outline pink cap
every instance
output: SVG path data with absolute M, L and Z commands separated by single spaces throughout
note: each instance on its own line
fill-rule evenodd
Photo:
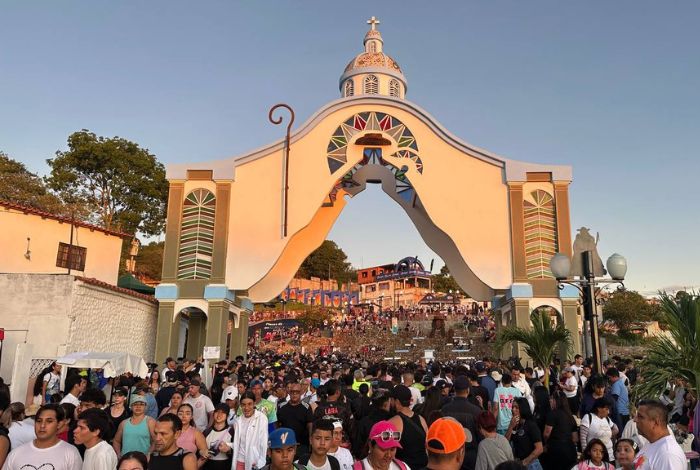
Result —
M 375 442 L 381 449 L 398 448 L 402 448 L 400 442 L 392 435 L 387 439 L 382 439 L 382 433 L 399 433 L 395 426 L 388 421 L 380 421 L 372 426 L 368 437 Z

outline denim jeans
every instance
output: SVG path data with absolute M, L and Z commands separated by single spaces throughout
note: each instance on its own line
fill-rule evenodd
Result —
M 539 459 L 536 459 L 530 463 L 527 467 L 527 470 L 543 470 L 543 469 L 539 461 Z

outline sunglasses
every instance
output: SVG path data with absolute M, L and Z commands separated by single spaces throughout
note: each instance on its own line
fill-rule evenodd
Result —
M 401 432 L 397 431 L 383 431 L 381 433 L 371 437 L 371 439 L 376 440 L 378 439 L 384 441 L 401 441 Z

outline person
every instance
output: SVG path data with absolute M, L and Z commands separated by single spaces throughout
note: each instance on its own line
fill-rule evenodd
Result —
M 97 470 L 114 469 L 119 461 L 114 450 L 107 441 L 110 437 L 111 431 L 111 423 L 109 417 L 103 410 L 96 408 L 92 408 L 81 412 L 78 416 L 77 425 L 74 431 L 74 440 L 76 444 L 85 446 L 84 460 L 82 470 Z
M 465 454 L 465 445 L 467 438 L 463 426 L 453 418 L 447 417 L 438 419 L 429 427 L 426 437 L 425 445 L 428 457 L 426 468 L 432 470 L 459 470 L 462 466 Z
M 605 379 L 600 376 L 592 376 L 587 382 L 579 410 L 581 418 L 582 417 L 593 411 L 593 405 L 597 399 L 605 397 L 606 387 Z
M 615 405 L 612 411 L 614 411 L 613 418 L 619 429 L 623 429 L 630 418 L 629 401 L 628 389 L 621 377 L 617 368 L 611 367 L 606 371 L 606 375 L 611 384 L 610 390 L 610 394 L 614 400 Z
M 305 470 L 305 467 L 294 462 L 294 457 L 297 450 L 298 442 L 294 430 L 290 428 L 280 427 L 269 434 L 268 447 L 267 455 L 271 463 L 265 466 L 260 470 Z
M 631 439 L 622 438 L 617 441 L 615 445 L 615 459 L 618 470 L 634 470 L 633 464 L 635 456 L 639 450 L 637 443 Z
M 341 401 L 341 390 L 338 381 L 334 379 L 330 379 L 325 383 L 326 398 L 318 402 L 314 412 L 314 419 L 319 419 L 325 417 L 334 417 L 341 420 L 343 427 L 349 431 L 350 426 L 351 414 L 349 407 L 345 403 Z
M 650 442 L 641 449 L 634 461 L 634 470 L 684 470 L 687 465 L 685 455 L 673 436 L 668 429 L 668 410 L 659 400 L 642 400 L 639 405 L 636 417 L 638 432 Z
M 511 379 L 512 385 L 520 391 L 522 396 L 526 398 L 532 410 L 534 411 L 535 404 L 531 388 L 529 384 L 524 376 L 524 369 L 516 365 L 511 368 Z
M 586 448 L 590 440 L 595 439 L 601 440 L 606 447 L 606 451 L 608 455 L 613 455 L 613 447 L 612 442 L 619 432 L 616 424 L 609 417 L 612 405 L 609 399 L 604 397 L 596 400 L 593 406 L 593 412 L 589 413 L 582 417 L 580 427 L 580 441 L 582 450 Z
M 148 470 L 197 470 L 198 466 L 196 457 L 192 454 L 182 449 L 177 446 L 177 440 L 182 428 L 182 422 L 175 414 L 168 413 L 159 417 L 155 425 L 154 451 L 150 455 Z
M 161 416 L 167 413 L 177 414 L 177 411 L 184 400 L 184 395 L 182 391 L 176 389 L 173 393 L 167 406 L 161 412 Z
M 367 457 L 356 462 L 353 466 L 353 470 L 410 470 L 410 467 L 405 463 L 396 459 L 396 449 L 401 448 L 400 439 L 400 434 L 392 424 L 388 421 L 380 421 L 375 424 L 370 431 L 368 440 L 369 450 Z
M 241 395 L 240 404 L 241 417 L 240 415 L 234 423 L 233 453 L 232 458 L 234 470 L 250 470 L 254 467 L 259 469 L 265 465 L 268 436 L 268 423 L 265 414 L 255 408 L 255 396 L 251 391 L 246 391 Z
M 160 385 L 161 381 L 160 373 L 157 369 L 153 370 L 153 371 L 148 379 L 148 386 L 152 393 L 156 395 L 160 389 Z M 166 383 L 165 379 L 163 382 Z
M 138 451 L 148 455 L 150 448 L 155 436 L 155 421 L 145 414 L 146 408 L 146 400 L 143 396 L 135 395 L 132 399 L 131 406 L 132 416 L 121 422 L 113 440 L 113 447 L 118 456 L 133 451 Z
M 109 415 L 113 431 L 112 434 L 116 433 L 116 431 L 123 420 L 124 421 L 130 417 L 130 411 L 126 406 L 126 401 L 128 394 L 128 390 L 123 387 L 114 388 L 112 399 L 112 403 L 108 410 L 108 415 Z
M 146 455 L 138 451 L 134 451 L 123 455 L 119 460 L 117 466 L 117 470 L 148 470 L 148 460 Z
M 475 370 L 471 370 L 466 373 L 470 383 L 470 388 L 469 401 L 473 404 L 479 407 L 484 410 L 488 410 L 490 401 L 487 389 L 479 384 L 478 376 Z
M 400 441 L 401 445 L 396 452 L 396 456 L 403 461 L 410 467 L 416 469 L 420 469 L 426 466 L 428 460 L 424 444 L 428 427 L 424 418 L 410 409 L 410 405 L 412 396 L 410 390 L 406 387 L 402 385 L 397 385 L 390 391 L 397 414 L 388 420 L 397 430 L 400 434 Z
M 501 377 L 501 385 L 496 388 L 493 393 L 493 404 L 492 409 L 497 420 L 497 432 L 504 436 L 512 420 L 512 408 L 514 399 L 522 396 L 521 392 L 511 384 L 511 378 L 509 374 L 503 374 Z
M 403 384 L 408 387 L 411 392 L 412 396 L 411 409 L 422 401 L 422 397 L 421 393 L 419 389 L 415 387 L 415 377 L 413 372 L 408 370 L 403 372 L 401 376 Z
M 349 450 L 341 446 L 344 435 L 343 424 L 342 420 L 336 418 L 331 420 L 333 424 L 333 438 L 328 453 L 328 455 L 336 458 L 339 462 L 341 470 L 351 470 L 354 462 L 352 455 Z
M 5 460 L 11 449 L 11 442 L 9 436 L 9 432 L 6 426 L 0 421 L 0 469 L 4 464 Z M 9 396 L 4 396 L 4 394 L 0 393 L 0 408 L 10 405 L 5 402 L 9 402 Z
M 188 403 L 183 403 L 179 408 L 177 414 L 182 423 L 181 430 L 177 442 L 178 447 L 183 449 L 187 452 L 195 454 L 199 451 L 199 455 L 200 461 L 197 463 L 202 463 L 207 458 L 209 453 L 203 433 L 196 428 L 193 418 L 193 407 Z
M 295 381 L 287 384 L 287 391 L 290 397 L 288 401 L 281 406 L 277 412 L 277 419 L 281 427 L 289 428 L 293 430 L 300 444 L 295 447 L 299 455 L 308 453 L 308 445 L 311 426 L 313 419 L 313 415 L 308 404 L 301 400 L 301 384 Z
M 475 369 L 477 373 L 478 380 L 480 385 L 486 389 L 488 394 L 488 406 L 489 411 L 492 407 L 492 403 L 494 400 L 494 394 L 497 384 L 495 380 L 489 375 L 488 370 L 485 363 L 480 361 L 475 364 Z
M 463 375 L 459 375 L 454 379 L 453 384 L 455 395 L 452 399 L 442 406 L 441 410 L 444 417 L 450 416 L 457 420 L 473 436 L 477 436 L 478 428 L 477 430 L 476 419 L 483 409 L 478 406 L 473 404 L 469 401 L 470 389 L 469 379 Z M 475 464 L 477 456 L 477 444 L 474 439 L 470 439 L 465 447 L 466 451 L 464 462 L 465 468 L 473 468 Z
M 310 440 L 311 453 L 298 459 L 297 462 L 308 470 L 340 470 L 340 464 L 336 458 L 328 455 L 333 437 L 333 425 L 330 419 L 317 419 L 312 425 Z
M 165 366 L 162 370 L 160 375 L 161 379 L 165 382 L 166 381 L 168 377 L 167 376 L 169 372 L 176 373 L 177 363 L 173 357 L 168 357 L 165 361 Z
M 27 419 L 25 407 L 23 403 L 17 402 L 13 402 L 3 411 L 0 417 L 0 423 L 7 431 L 7 437 L 10 442 L 10 448 L 16 448 L 35 439 L 34 422 L 32 419 Z M 30 405 L 31 409 L 37 405 Z
M 573 466 L 571 470 L 614 470 L 614 466 L 610 462 L 610 454 L 608 453 L 607 446 L 598 438 L 589 440 L 578 463 Z
M 81 470 L 82 460 L 78 451 L 75 447 L 59 439 L 57 435 L 59 423 L 65 419 L 63 409 L 57 404 L 45 404 L 38 410 L 35 420 L 35 429 L 36 439 L 13 450 L 8 455 L 2 468 L 4 470 L 19 470 L 47 468 L 54 470 Z
M 392 415 L 390 412 L 391 403 L 391 399 L 388 393 L 384 393 L 376 392 L 373 396 L 369 414 L 357 422 L 355 428 L 352 443 L 353 454 L 360 460 L 367 456 L 370 432 L 373 426 L 378 422 L 390 419 Z M 367 385 L 362 383 L 361 387 Z
M 578 413 L 579 405 L 578 381 L 576 377 L 576 369 L 573 367 L 566 367 L 562 374 L 562 379 L 559 384 L 559 386 L 564 393 L 569 403 L 569 408 L 572 414 Z
M 272 431 L 276 427 L 277 417 L 277 408 L 275 404 L 268 400 L 262 397 L 263 389 L 263 382 L 258 379 L 251 381 L 250 388 L 255 397 L 255 406 L 258 411 L 264 413 L 268 422 L 268 431 Z
M 75 374 L 67 376 L 65 383 L 65 389 L 67 392 L 60 402 L 61 403 L 70 403 L 78 407 L 80 404 L 78 397 L 87 389 L 87 379 L 79 375 Z
M 539 429 L 534 419 L 529 403 L 525 397 L 517 397 L 513 403 L 512 408 L 512 417 L 511 422 L 507 431 L 505 437 L 510 440 L 513 447 L 513 455 L 520 461 L 530 470 L 541 470 L 542 467 L 539 461 L 539 457 L 543 451 L 542 437 Z
M 475 470 L 494 470 L 498 464 L 514 459 L 511 445 L 506 438 L 496 432 L 497 423 L 493 414 L 488 411 L 483 411 L 477 418 L 477 423 L 479 431 L 483 439 L 479 442 Z
M 61 365 L 56 362 L 53 362 L 50 367 L 52 368 L 44 374 L 42 380 L 41 405 L 52 402 L 52 396 L 60 394 L 61 369 Z
M 229 427 L 227 423 L 229 408 L 225 403 L 218 403 L 215 407 L 213 415 L 213 423 L 211 427 L 206 429 L 203 434 L 209 454 L 209 457 L 202 468 L 205 470 L 230 470 L 232 461 L 232 448 L 233 428 Z
M 190 383 L 188 390 L 188 395 L 184 398 L 183 403 L 191 404 L 193 411 L 193 418 L 196 426 L 201 432 L 211 425 L 214 406 L 212 400 L 207 396 L 201 393 L 201 382 L 195 380 Z
M 546 451 L 540 459 L 542 465 L 545 470 L 555 470 L 559 468 L 569 468 L 577 462 L 577 455 L 576 444 L 578 440 L 577 424 L 569 408 L 569 401 L 565 394 L 560 390 L 556 390 L 553 395 L 552 400 L 553 408 L 546 415 L 543 436 L 543 441 L 546 445 Z

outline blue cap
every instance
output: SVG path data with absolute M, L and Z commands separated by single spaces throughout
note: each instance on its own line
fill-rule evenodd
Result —
M 311 380 L 311 384 L 316 390 L 321 384 L 320 379 L 318 378 L 314 378 Z
M 262 381 L 258 379 L 255 379 L 251 381 L 249 385 L 250 387 L 251 388 L 257 385 L 263 386 L 263 382 Z
M 269 434 L 268 448 L 275 449 L 286 447 L 296 446 L 297 442 L 295 434 L 293 430 L 289 428 L 278 428 Z

